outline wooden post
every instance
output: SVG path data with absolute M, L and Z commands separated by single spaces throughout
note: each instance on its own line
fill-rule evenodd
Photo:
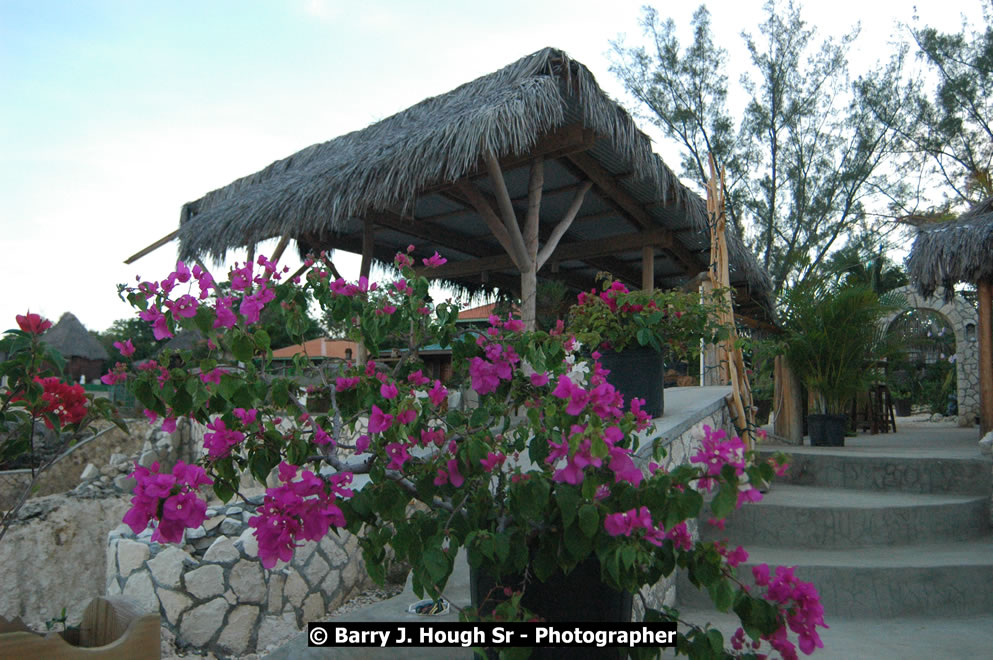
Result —
M 978 326 L 980 398 L 980 434 L 984 435 L 993 430 L 993 282 L 981 280 L 978 284 Z
M 360 269 L 360 277 L 369 278 L 374 247 L 374 230 L 373 223 L 367 218 L 363 218 L 363 225 L 362 250 Z M 358 365 L 365 365 L 369 357 L 365 346 L 359 341 L 356 361 Z
M 653 291 L 654 287 L 654 246 L 647 245 L 642 248 L 642 290 L 649 293 Z
M 785 357 L 781 355 L 775 357 L 774 370 L 775 393 L 774 398 L 774 434 L 782 438 L 790 444 L 801 445 L 803 441 L 803 428 L 801 390 L 799 382 Z

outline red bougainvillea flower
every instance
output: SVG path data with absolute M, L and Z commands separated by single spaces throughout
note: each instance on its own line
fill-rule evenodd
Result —
M 39 315 L 30 312 L 25 315 L 17 315 L 16 320 L 20 329 L 25 332 L 32 334 L 41 334 L 53 325 L 50 320 L 44 319 Z

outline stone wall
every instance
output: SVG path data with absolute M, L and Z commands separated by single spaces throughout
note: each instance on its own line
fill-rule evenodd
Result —
M 107 595 L 123 594 L 137 600 L 145 611 L 160 613 L 164 627 L 175 635 L 177 646 L 207 649 L 223 654 L 239 654 L 261 651 L 299 631 L 309 621 L 321 620 L 327 612 L 373 584 L 366 573 L 357 539 L 349 533 L 330 534 L 318 542 L 309 542 L 298 548 L 289 564 L 280 563 L 272 570 L 264 570 L 259 560 L 257 542 L 247 522 L 262 499 L 260 495 L 243 504 L 231 506 L 219 505 L 208 509 L 208 520 L 198 529 L 187 531 L 184 546 L 152 544 L 150 528 L 136 537 L 124 524 L 109 534 L 106 555 Z
M 729 411 L 723 399 L 714 409 L 693 423 L 689 428 L 675 429 L 673 434 L 666 437 L 663 445 L 668 452 L 661 464 L 670 471 L 679 465 L 689 462 L 691 456 L 701 448 L 701 440 L 704 435 L 704 425 L 716 429 L 723 429 L 730 435 L 735 434 Z M 653 609 L 658 609 L 662 606 L 674 606 L 676 602 L 677 574 L 674 573 L 653 586 L 644 588 L 641 593 L 645 603 Z M 648 464 L 651 459 L 649 447 L 639 452 L 635 460 L 646 474 Z M 633 621 L 642 621 L 644 614 L 644 608 L 641 598 L 635 598 L 633 604 Z M 688 525 L 689 531 L 695 541 L 699 536 L 695 521 L 690 521 Z

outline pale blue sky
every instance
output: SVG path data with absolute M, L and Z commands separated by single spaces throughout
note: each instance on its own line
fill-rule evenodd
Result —
M 0 0 L 0 278 L 0 326 L 9 328 L 28 307 L 53 319 L 70 310 L 90 329 L 101 330 L 130 312 L 116 297 L 115 283 L 165 276 L 175 260 L 175 246 L 168 246 L 128 267 L 123 259 L 176 228 L 181 205 L 304 147 L 362 127 L 549 45 L 562 48 L 591 69 L 601 86 L 632 109 L 607 67 L 608 42 L 622 32 L 637 38 L 641 0 L 505 0 L 501 3 L 429 2 L 338 2 L 334 0 L 129 2 L 106 0 Z M 910 21 L 913 3 L 837 2 L 810 4 L 803 14 L 825 34 L 838 34 L 860 18 L 864 24 L 859 56 L 868 61 L 886 55 L 885 44 L 897 20 Z M 716 31 L 740 61 L 740 30 L 756 30 L 762 4 L 759 0 L 709 3 Z M 956 30 L 961 12 L 979 17 L 979 0 L 922 0 L 917 3 L 922 20 Z M 696 4 L 669 3 L 658 7 L 685 27 Z M 677 165 L 670 145 L 656 146 L 672 167 Z

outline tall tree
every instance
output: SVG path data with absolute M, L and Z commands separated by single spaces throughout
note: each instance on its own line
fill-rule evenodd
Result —
M 614 43 L 613 69 L 666 135 L 678 141 L 683 149 L 682 174 L 702 185 L 708 150 L 726 169 L 730 214 L 772 277 L 777 294 L 819 272 L 830 252 L 843 245 L 850 234 L 881 230 L 885 219 L 904 213 L 902 203 L 910 190 L 891 181 L 890 158 L 900 150 L 899 117 L 907 114 L 906 105 L 895 101 L 903 64 L 901 56 L 852 83 L 848 75 L 847 52 L 859 29 L 840 38 L 820 40 L 802 19 L 799 7 L 789 2 L 782 8 L 770 0 L 757 36 L 743 33 L 752 68 L 741 81 L 750 99 L 736 127 L 727 104 L 726 51 L 714 45 L 707 8 L 700 6 L 693 18 L 694 37 L 691 45 L 681 49 L 672 20 L 660 21 L 655 10 L 646 10 L 642 23 L 653 50 Z
M 972 30 L 965 22 L 960 33 L 943 33 L 934 28 L 920 25 L 916 17 L 910 32 L 919 56 L 934 75 L 935 85 L 925 92 L 912 86 L 923 117 L 907 134 L 927 173 L 941 183 L 945 192 L 944 209 L 976 203 L 993 194 L 991 171 L 993 164 L 993 10 L 985 2 L 983 6 L 984 27 Z

